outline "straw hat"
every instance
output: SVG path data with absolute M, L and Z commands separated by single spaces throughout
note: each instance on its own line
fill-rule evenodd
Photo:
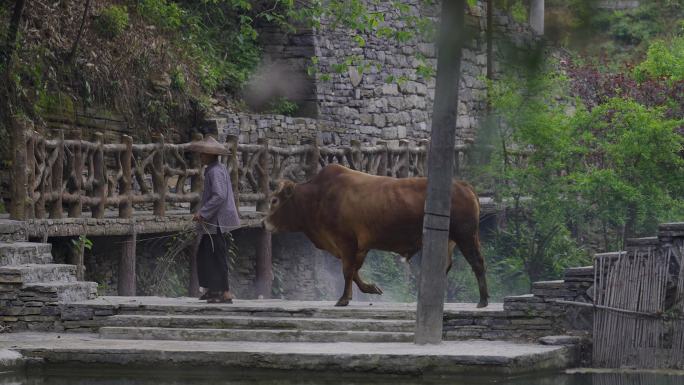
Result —
M 212 137 L 208 136 L 201 141 L 194 142 L 189 145 L 189 150 L 202 153 L 216 155 L 228 155 L 228 151 L 225 146 Z

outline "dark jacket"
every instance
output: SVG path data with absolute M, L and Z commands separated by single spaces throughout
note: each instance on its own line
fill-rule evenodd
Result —
M 223 234 L 241 226 L 238 212 L 236 208 L 231 182 L 228 172 L 225 166 L 218 162 L 214 162 L 206 167 L 204 174 L 204 185 L 202 197 L 202 204 L 198 214 L 204 219 L 204 223 L 200 222 L 197 230 L 201 233 L 216 233 L 216 226 L 219 225 Z

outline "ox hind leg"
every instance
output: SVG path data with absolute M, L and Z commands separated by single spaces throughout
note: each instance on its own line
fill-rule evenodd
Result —
M 477 279 L 479 288 L 480 298 L 477 308 L 487 307 L 488 303 L 488 298 L 489 298 L 485 272 L 486 274 L 486 265 L 480 247 L 479 236 L 476 232 L 476 234 L 462 237 L 458 239 L 457 243 L 462 253 L 467 261 L 470 265 Z
M 356 256 L 356 264 L 357 268 L 355 272 L 353 277 L 353 281 L 357 284 L 361 292 L 368 294 L 375 294 L 382 295 L 383 292 L 376 284 L 364 282 L 360 275 L 359 271 L 363 265 L 365 258 L 367 254 L 367 251 L 359 251 Z
M 339 307 L 348 305 L 352 298 L 352 283 L 356 269 L 355 261 L 351 258 L 342 258 L 344 280 L 345 284 L 343 294 L 335 305 Z

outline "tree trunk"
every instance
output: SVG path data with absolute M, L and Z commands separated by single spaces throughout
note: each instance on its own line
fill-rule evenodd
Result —
M 86 0 L 84 7 L 84 11 L 83 14 L 77 35 L 71 48 L 67 61 L 70 62 L 75 58 L 78 48 L 84 29 L 86 20 L 88 16 L 91 0 Z
M 16 44 L 19 27 L 21 20 L 25 3 L 25 0 L 17 0 L 13 11 L 8 30 L 6 44 L 3 50 L 2 57 L 2 62 L 6 64 L 6 68 L 9 69 L 11 62 L 12 56 L 16 47 Z
M 487 0 L 486 23 L 486 45 L 487 59 L 486 76 L 488 80 L 492 80 L 494 71 L 493 44 L 493 27 L 494 29 L 493 16 L 494 0 Z M 489 95 L 487 98 L 487 112 L 491 111 L 490 110 L 491 106 Z
M 14 8 L 8 29 L 6 41 L 0 52 L 0 94 L 0 124 L 8 132 L 11 146 L 10 152 L 13 156 L 12 177 L 13 185 L 13 193 L 11 207 L 11 219 L 24 219 L 24 212 L 25 202 L 16 202 L 25 198 L 26 164 L 25 133 L 23 124 L 19 124 L 14 118 L 16 94 L 14 87 L 14 82 L 11 77 L 13 63 L 12 60 L 17 43 L 17 37 L 25 3 L 25 0 L 16 0 Z M 16 189 L 24 189 L 23 193 L 19 194 L 14 193 Z
M 442 5 L 440 34 L 438 44 L 437 75 L 435 96 L 432 119 L 431 142 L 428 163 L 428 182 L 423 230 L 423 240 L 417 311 L 417 321 L 415 339 L 416 344 L 438 344 L 442 340 L 444 297 L 446 286 L 446 258 L 448 251 L 448 242 L 450 215 L 456 120 L 462 50 L 465 30 L 464 26 L 465 0 L 443 0 Z

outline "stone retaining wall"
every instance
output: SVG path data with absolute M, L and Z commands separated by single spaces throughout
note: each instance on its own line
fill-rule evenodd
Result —
M 348 144 L 350 140 L 373 141 L 378 140 L 421 139 L 429 136 L 430 122 L 435 86 L 434 77 L 424 78 L 416 74 L 418 66 L 437 67 L 434 44 L 418 39 L 401 43 L 366 35 L 361 36 L 365 42 L 363 48 L 354 42 L 352 32 L 334 27 L 329 20 L 323 20 L 320 28 L 315 31 L 303 31 L 289 38 L 283 37 L 268 42 L 264 47 L 264 66 L 277 66 L 270 72 L 281 73 L 277 78 L 267 73 L 256 77 L 273 78 L 270 82 L 261 81 L 260 91 L 267 94 L 287 96 L 305 106 L 300 115 L 310 118 L 291 118 L 278 115 L 236 114 L 229 111 L 216 111 L 217 118 L 210 125 L 210 130 L 222 137 L 229 134 L 240 136 L 241 143 L 254 142 L 261 136 L 280 144 L 296 144 L 303 137 L 317 135 L 323 144 Z M 486 88 L 484 80 L 487 66 L 485 4 L 479 1 L 476 6 L 469 8 L 466 19 L 470 36 L 463 52 L 462 75 L 459 84 L 459 97 L 457 131 L 457 143 L 472 142 L 486 106 Z M 535 46 L 537 38 L 526 25 L 517 23 L 509 16 L 495 9 L 494 64 L 495 73 L 506 59 L 507 49 L 511 46 L 524 50 Z M 368 2 L 367 6 L 370 12 L 382 12 L 388 25 L 398 29 L 404 28 L 401 21 L 386 3 Z M 435 18 L 438 13 L 434 7 L 425 6 L 421 0 L 410 0 L 409 4 L 412 14 Z M 310 53 L 318 59 L 316 76 L 313 80 L 305 71 L 310 64 L 304 57 Z M 334 66 L 353 56 L 359 60 L 342 73 L 336 73 Z M 288 95 L 287 88 L 302 89 L 300 98 L 295 92 Z M 265 29 L 264 34 L 273 35 L 272 29 Z M 369 66 L 364 72 L 360 70 L 364 64 Z M 290 85 L 279 91 L 283 83 Z
M 21 276 L 12 274 L 5 274 L 0 271 L 0 328 L 7 328 L 12 331 L 31 330 L 47 331 L 52 330 L 59 324 L 60 316 L 60 308 L 56 292 L 42 291 L 36 289 L 26 290 L 22 290 L 22 285 Z

